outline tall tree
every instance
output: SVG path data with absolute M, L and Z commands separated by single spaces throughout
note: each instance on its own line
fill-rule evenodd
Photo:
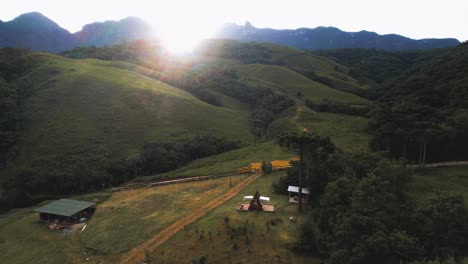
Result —
M 334 151 L 334 147 L 328 138 L 323 138 L 319 136 L 305 130 L 300 132 L 286 132 L 279 135 L 277 139 L 277 142 L 281 147 L 284 151 L 295 154 L 299 156 L 299 205 L 298 210 L 302 212 L 302 195 L 303 181 L 302 181 L 304 170 L 305 163 L 304 158 L 306 155 L 312 159 L 320 159 L 320 155 L 327 155 Z

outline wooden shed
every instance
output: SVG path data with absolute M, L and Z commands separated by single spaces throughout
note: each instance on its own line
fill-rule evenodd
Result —
M 56 220 L 60 222 L 75 222 L 79 221 L 82 217 L 88 218 L 93 213 L 95 209 L 94 207 L 96 204 L 92 202 L 81 201 L 68 199 L 60 199 L 53 202 L 47 204 L 41 207 L 35 209 L 34 212 L 39 212 L 39 219 L 43 221 L 48 221 L 48 222 Z
M 298 203 L 299 201 L 298 197 L 299 193 L 299 187 L 297 186 L 288 186 L 289 200 L 290 203 Z M 306 188 L 302 188 L 302 202 L 307 202 L 307 199 L 310 194 L 310 191 Z

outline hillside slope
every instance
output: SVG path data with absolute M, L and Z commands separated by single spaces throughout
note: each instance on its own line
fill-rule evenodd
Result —
M 420 163 L 447 160 L 466 160 L 468 156 L 465 147 L 468 142 L 468 79 L 467 75 L 468 69 L 468 43 L 464 43 L 456 47 L 448 50 L 428 60 L 417 63 L 395 80 L 382 87 L 380 91 L 380 98 L 379 103 L 374 111 L 370 129 L 374 137 L 374 147 L 378 149 L 388 148 L 395 157 L 405 156 L 409 160 Z
M 15 175 L 22 175 L 34 183 L 35 188 L 61 193 L 71 190 L 75 192 L 83 191 L 91 185 L 109 184 L 112 180 L 107 169 L 117 169 L 125 165 L 125 161 L 138 153 L 145 142 L 182 142 L 198 135 L 216 136 L 240 141 L 245 144 L 252 141 L 248 126 L 248 113 L 232 108 L 212 106 L 199 100 L 187 92 L 164 83 L 124 69 L 115 68 L 113 62 L 105 62 L 92 59 L 74 60 L 42 53 L 33 53 L 27 58 L 33 62 L 31 70 L 16 82 L 27 83 L 28 95 L 21 104 L 20 125 L 17 142 L 13 147 L 9 162 L 1 174 L 2 181 Z M 49 190 L 54 186 L 61 186 L 59 190 Z
M 253 85 L 260 84 L 267 85 L 280 92 L 285 93 L 292 97 L 296 97 L 298 94 L 302 94 L 305 98 L 314 101 L 327 100 L 358 105 L 364 104 L 368 101 L 356 95 L 336 90 L 318 82 L 313 81 L 293 71 L 283 67 L 270 65 L 250 64 L 248 65 L 243 65 L 236 68 L 241 78 L 241 82 L 246 82 Z

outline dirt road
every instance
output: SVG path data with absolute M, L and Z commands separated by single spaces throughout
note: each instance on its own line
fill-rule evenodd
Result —
M 262 175 L 260 172 L 249 177 L 232 188 L 222 196 L 213 200 L 189 214 L 183 217 L 158 233 L 148 240 L 137 247 L 124 254 L 121 259 L 121 263 L 129 264 L 140 263 L 145 259 L 146 254 L 152 253 L 158 247 L 168 240 L 186 226 L 194 222 L 212 210 L 218 207 L 231 199 L 240 192 L 243 188 L 247 186 Z
M 468 161 L 450 161 L 448 162 L 431 163 L 423 165 L 426 168 L 443 167 L 461 166 L 463 166 L 468 165 Z M 414 164 L 413 165 L 409 165 L 409 167 L 416 167 L 414 168 L 420 167 L 420 165 Z

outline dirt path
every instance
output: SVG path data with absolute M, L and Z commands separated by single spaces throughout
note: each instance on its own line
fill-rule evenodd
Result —
M 194 222 L 212 210 L 218 207 L 231 199 L 240 192 L 243 188 L 247 186 L 262 175 L 260 172 L 249 177 L 232 188 L 222 196 L 213 200 L 177 221 L 164 229 L 142 244 L 123 255 L 121 259 L 121 263 L 129 264 L 132 263 L 141 263 L 145 258 L 146 254 L 152 253 L 158 247 L 168 240 L 186 226 Z
M 431 163 L 429 163 L 424 165 L 424 168 L 443 167 L 462 166 L 468 165 L 468 161 L 451 161 L 447 162 Z M 409 165 L 409 167 L 420 167 L 420 165 L 416 164 L 411 164 L 413 165 Z

